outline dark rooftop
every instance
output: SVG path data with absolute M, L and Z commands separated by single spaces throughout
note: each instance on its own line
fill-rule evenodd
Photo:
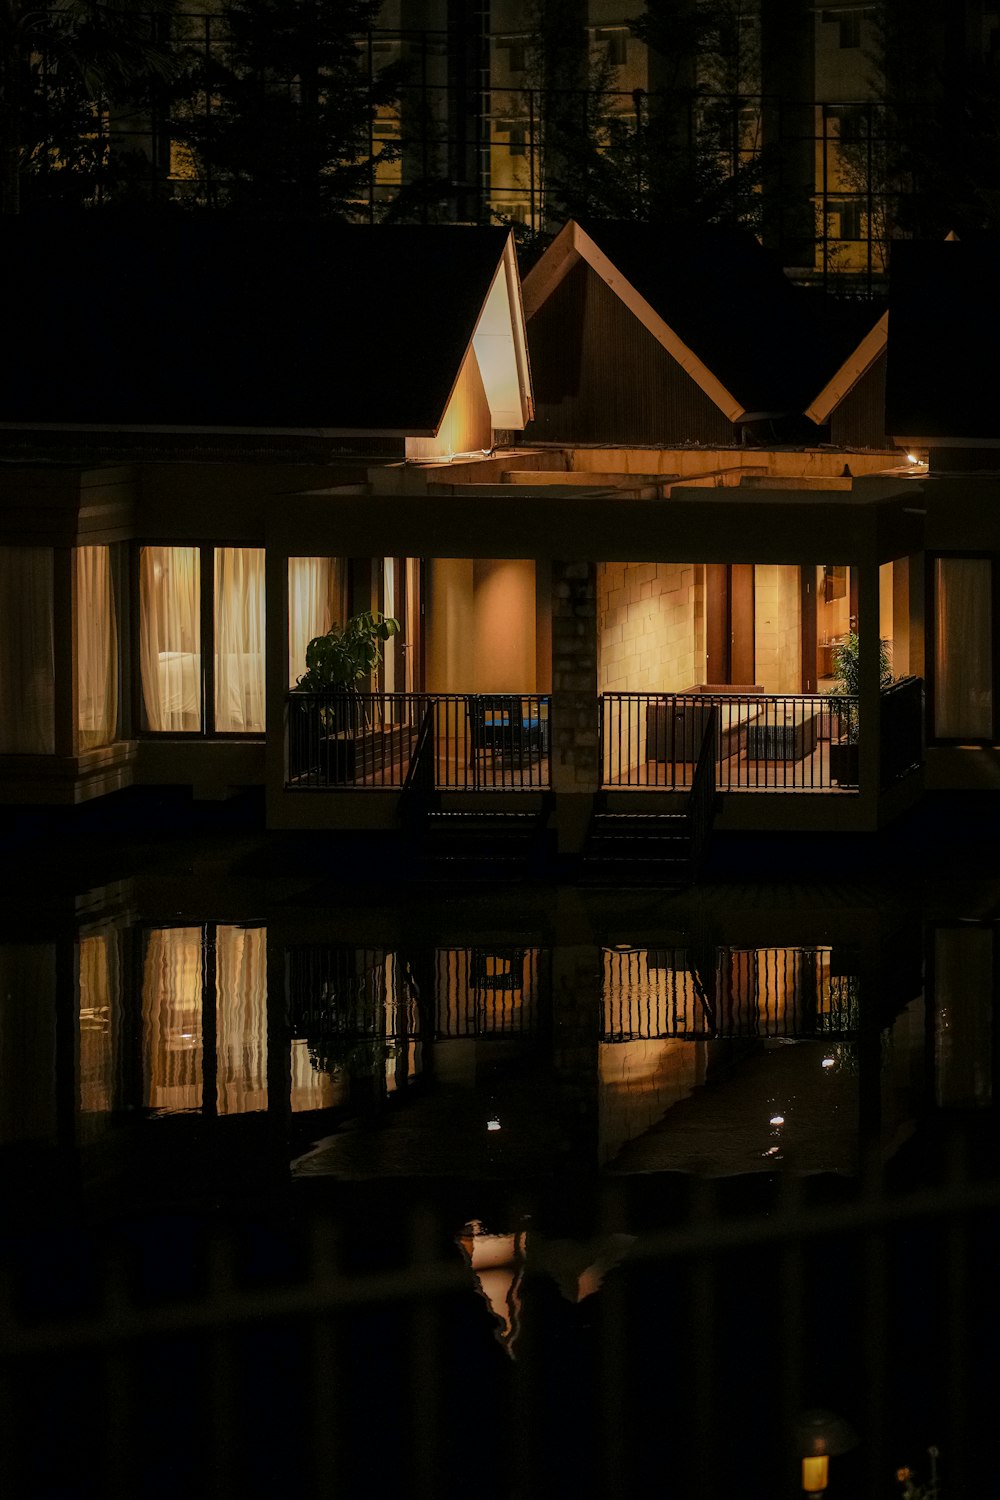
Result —
M 893 246 L 891 279 L 886 398 L 888 431 L 902 437 L 994 441 L 1000 438 L 1000 410 L 996 400 L 996 378 L 987 364 L 1000 339 L 1000 239 L 984 237 L 964 241 L 902 242 Z
M 3 364 L 0 370 L 0 422 L 198 427 L 371 429 L 417 433 L 437 428 L 508 236 L 504 229 L 246 222 L 183 214 L 133 220 L 97 211 L 68 220 L 8 219 L 0 227 L 0 278 L 7 289 Z
M 581 222 L 581 227 L 649 304 L 742 405 L 748 413 L 802 413 L 878 319 L 882 309 L 877 303 L 832 298 L 818 289 L 796 286 L 749 232 L 716 228 L 666 235 L 662 228 L 644 224 Z

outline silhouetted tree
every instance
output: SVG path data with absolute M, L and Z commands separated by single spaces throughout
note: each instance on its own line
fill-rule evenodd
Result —
M 0 0 L 0 213 L 17 214 L 23 206 L 53 197 L 86 202 L 134 176 L 136 164 L 127 148 L 116 150 L 109 103 L 147 111 L 158 88 L 174 74 L 174 55 L 158 35 L 161 27 L 142 0 L 63 0 L 48 7 L 31 0 Z
M 214 207 L 238 208 L 275 216 L 308 214 L 347 218 L 369 195 L 373 174 L 392 148 L 376 144 L 372 127 L 378 107 L 392 100 L 395 85 L 388 71 L 369 77 L 368 52 L 358 41 L 375 20 L 379 0 L 232 0 L 221 9 L 223 43 L 193 67 L 187 92 L 202 102 L 175 123 L 175 132 L 190 145 L 206 199 Z

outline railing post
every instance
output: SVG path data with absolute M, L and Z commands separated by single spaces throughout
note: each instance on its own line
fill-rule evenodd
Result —
M 578 852 L 582 848 L 595 796 L 600 787 L 599 746 L 599 710 L 597 664 L 596 565 L 591 562 L 552 562 L 552 691 L 550 721 L 550 772 L 552 789 L 557 793 L 556 827 L 560 852 Z

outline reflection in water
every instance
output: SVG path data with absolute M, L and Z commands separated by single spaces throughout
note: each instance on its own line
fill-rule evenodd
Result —
M 122 1011 L 121 964 L 118 934 L 113 930 L 80 938 L 79 947 L 79 1091 L 81 1115 L 85 1121 L 88 1116 L 106 1114 L 114 1108 L 114 1081 L 120 1042 L 118 1031 Z
M 56 946 L 50 943 L 19 943 L 0 946 L 0 1143 L 54 1141 L 56 1134 Z
M 538 1232 L 489 1233 L 477 1219 L 467 1223 L 455 1239 L 474 1276 L 476 1288 L 487 1304 L 495 1323 L 494 1335 L 513 1359 L 522 1319 L 522 1285 L 526 1274 L 543 1274 L 551 1277 L 566 1300 L 576 1305 L 598 1291 L 606 1275 L 624 1260 L 637 1237 L 622 1232 L 584 1241 L 549 1238 Z
M 266 930 L 209 924 L 203 927 L 154 928 L 147 936 L 142 985 L 143 1059 L 143 1105 L 159 1111 L 184 1112 L 213 1106 L 219 1114 L 238 1114 L 267 1108 L 267 1031 Z M 206 1099 L 205 1061 L 206 1041 L 214 1045 L 215 1099 Z
M 203 964 L 201 927 L 154 929 L 147 937 L 142 986 L 143 1052 L 143 1106 L 175 1112 L 201 1109 L 203 1100 L 203 1055 L 202 1016 Z
M 310 1175 L 558 1176 L 568 1171 L 681 1172 L 714 1175 L 772 1170 L 855 1172 L 862 1143 L 892 1155 L 928 1108 L 978 1105 L 991 1100 L 992 926 L 954 923 L 933 933 L 932 989 L 925 1005 L 918 966 L 904 965 L 896 989 L 893 964 L 827 946 L 688 945 L 549 948 L 480 938 L 475 946 L 358 947 L 345 943 L 288 941 L 279 928 L 214 922 L 133 928 L 120 921 L 53 942 L 0 944 L 0 1130 L 6 1143 L 85 1144 L 126 1118 L 197 1113 L 225 1118 L 269 1112 L 295 1175 L 308 1156 Z M 354 1132 L 343 1128 L 359 1117 L 378 1123 L 377 1131 Z M 268 967 L 284 981 L 268 996 Z
M 514 1358 L 514 1347 L 520 1328 L 521 1306 L 521 1287 L 524 1271 L 527 1236 L 524 1231 L 510 1234 L 492 1234 L 485 1231 L 480 1221 L 470 1221 L 464 1227 L 456 1241 L 473 1273 L 478 1290 L 487 1303 L 496 1324 L 494 1335 L 510 1357 Z

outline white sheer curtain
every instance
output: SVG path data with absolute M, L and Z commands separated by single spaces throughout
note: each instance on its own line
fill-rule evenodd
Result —
M 77 617 L 78 746 L 81 751 L 106 745 L 114 741 L 117 725 L 118 689 L 118 642 L 110 564 L 110 549 L 106 546 L 78 547 L 76 554 Z
M 403 691 L 414 692 L 422 689 L 422 682 L 418 681 L 420 658 L 420 559 L 407 558 L 405 562 L 406 576 L 405 601 L 405 620 L 403 624 L 404 641 L 403 648 L 405 665 Z
M 935 734 L 942 738 L 990 739 L 993 735 L 991 565 L 989 559 L 939 558 L 935 566 L 935 619 L 934 704 Z
M 53 558 L 51 548 L 0 546 L 0 753 L 53 754 L 55 749 L 54 716 Z
M 385 616 L 398 619 L 397 610 L 397 595 L 396 562 L 395 558 L 384 558 L 382 563 L 383 581 L 383 612 Z M 396 642 L 394 638 L 383 646 L 383 672 L 384 692 L 389 693 L 397 692 L 396 669 Z
M 289 686 L 293 686 L 305 670 L 306 649 L 310 640 L 328 631 L 333 624 L 344 624 L 347 613 L 347 564 L 345 558 L 315 557 L 292 557 L 288 559 L 289 641 Z
M 197 547 L 144 546 L 140 553 L 140 667 L 144 705 L 149 729 L 157 731 L 194 731 L 201 727 L 200 612 L 200 559 Z
M 217 732 L 263 732 L 265 726 L 265 552 L 260 548 L 225 547 L 215 549 L 215 728 Z
M 174 1111 L 201 1110 L 203 1087 L 202 990 L 202 931 L 200 927 L 156 929 L 149 933 L 144 964 L 142 992 L 143 1070 L 143 1103 L 149 1107 Z
M 217 1109 L 219 1115 L 267 1110 L 267 957 L 265 929 L 218 926 L 216 937 L 217 1023 Z

